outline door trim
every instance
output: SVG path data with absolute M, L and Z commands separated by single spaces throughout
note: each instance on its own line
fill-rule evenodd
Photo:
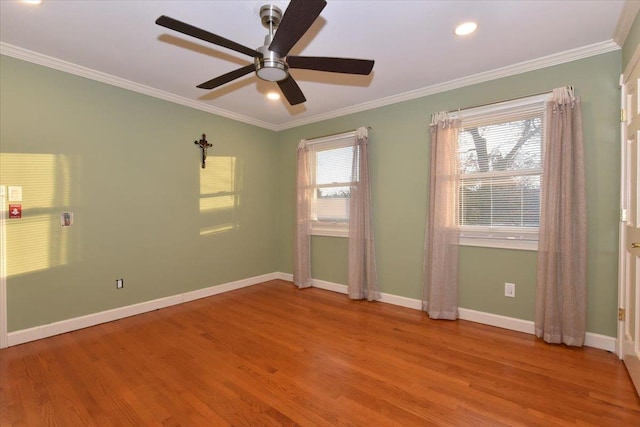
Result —
M 0 185 L 0 348 L 6 348 L 8 344 L 7 315 L 7 305 L 6 282 L 7 271 L 6 230 L 6 218 L 7 214 L 6 197 L 6 188 L 4 185 Z
M 626 238 L 625 234 L 626 222 L 626 218 L 623 218 L 623 213 L 626 209 L 626 167 L 627 163 L 625 146 L 626 144 L 626 120 L 623 120 L 622 115 L 626 108 L 626 89 L 624 80 L 627 70 L 619 76 L 620 96 L 620 107 L 621 111 L 620 124 L 620 179 L 619 234 L 618 263 L 618 310 L 625 308 L 625 269 L 626 265 L 625 250 Z M 624 353 L 624 322 L 618 316 L 617 330 L 616 354 L 622 361 Z

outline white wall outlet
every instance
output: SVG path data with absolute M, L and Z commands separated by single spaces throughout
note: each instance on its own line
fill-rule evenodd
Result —
M 123 279 L 121 278 L 122 279 L 117 279 L 116 282 L 116 288 L 118 289 L 122 289 L 124 285 Z
M 506 297 L 510 297 L 515 298 L 515 284 L 511 283 L 505 283 L 505 289 L 504 293 Z

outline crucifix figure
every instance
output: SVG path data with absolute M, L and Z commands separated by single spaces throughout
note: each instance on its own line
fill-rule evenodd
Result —
M 206 167 L 206 162 L 207 152 L 208 148 L 212 146 L 206 139 L 206 135 L 202 133 L 202 137 L 203 138 L 198 141 L 194 141 L 194 144 L 199 145 L 202 151 L 202 160 L 201 167 L 204 168 Z

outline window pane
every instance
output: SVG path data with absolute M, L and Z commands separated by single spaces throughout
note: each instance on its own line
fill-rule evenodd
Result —
M 526 119 L 478 127 L 466 128 L 460 132 L 459 141 L 459 153 L 461 174 L 538 169 L 542 168 L 542 152 L 541 148 L 542 132 L 542 115 Z
M 460 225 L 502 227 L 538 227 L 540 216 L 540 175 L 495 177 L 463 179 L 461 183 L 460 214 Z
M 349 204 L 350 188 L 345 186 L 341 187 L 329 187 L 317 189 L 316 193 L 315 208 L 316 216 L 318 221 L 339 222 L 348 222 L 349 214 Z
M 312 195 L 310 216 L 312 220 L 312 234 L 336 236 L 345 236 L 348 231 L 350 196 L 350 185 L 357 180 L 358 170 L 352 171 L 354 161 L 358 164 L 358 159 L 354 157 L 355 134 L 350 132 L 345 134 L 315 141 L 310 143 L 310 163 Z
M 353 148 L 349 146 L 330 150 L 320 151 L 316 153 L 317 158 L 316 169 L 316 184 L 321 185 L 335 183 L 346 183 L 351 182 L 353 154 Z

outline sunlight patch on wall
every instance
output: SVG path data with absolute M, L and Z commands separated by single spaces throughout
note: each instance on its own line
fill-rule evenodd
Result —
M 7 250 L 8 254 L 7 269 L 7 273 L 8 277 L 40 270 L 46 269 L 51 266 L 50 254 L 51 236 L 51 222 L 49 216 L 45 215 L 40 215 L 17 220 L 11 220 L 7 227 Z
M 225 157 L 216 156 L 208 158 L 207 168 L 200 169 L 200 211 L 215 210 L 219 209 L 232 208 L 235 204 L 235 181 L 236 161 L 236 157 Z
M 217 195 L 209 196 L 205 197 L 201 196 L 200 201 L 200 212 L 213 211 L 232 208 L 235 204 L 236 196 L 232 194 L 222 193 Z
M 233 224 L 231 224 L 218 226 L 206 227 L 200 229 L 200 235 L 205 236 L 205 235 L 222 233 L 223 232 L 230 231 L 238 227 L 237 223 Z
M 200 192 L 199 207 L 201 218 L 200 235 L 209 235 L 232 230 L 238 228 L 237 213 L 240 205 L 239 194 L 239 169 L 236 157 L 226 156 L 209 156 L 206 168 L 200 170 Z
M 0 153 L 0 184 L 22 186 L 22 201 L 17 203 L 22 204 L 22 219 L 6 219 L 6 235 L 7 277 L 29 273 L 69 263 L 70 230 L 63 230 L 60 224 L 60 212 L 68 210 L 71 198 L 71 160 L 66 156 L 47 154 Z

